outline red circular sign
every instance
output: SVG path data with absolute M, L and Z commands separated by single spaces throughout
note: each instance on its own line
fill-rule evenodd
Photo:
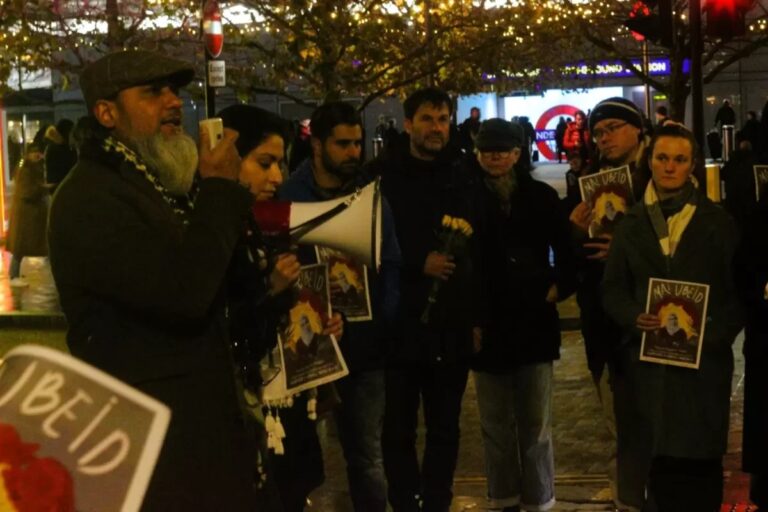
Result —
M 203 30 L 205 39 L 206 49 L 210 57 L 215 59 L 220 55 L 223 49 L 223 40 L 224 40 L 220 9 L 217 0 L 207 0 L 203 8 Z
M 556 117 L 561 116 L 570 116 L 575 117 L 575 113 L 580 110 L 578 108 L 570 105 L 557 105 L 544 112 L 539 118 L 535 126 L 536 131 L 542 130 L 546 130 L 550 121 Z M 539 151 L 541 157 L 551 160 L 557 159 L 557 155 L 555 153 L 546 141 L 541 140 L 536 142 L 536 145 Z

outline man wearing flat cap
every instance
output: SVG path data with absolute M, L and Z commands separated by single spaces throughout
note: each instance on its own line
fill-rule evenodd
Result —
M 630 430 L 618 426 L 621 431 L 617 435 L 617 423 L 630 424 L 635 420 L 631 408 L 631 400 L 617 399 L 624 394 L 625 381 L 621 373 L 618 357 L 622 332 L 603 310 L 601 286 L 605 263 L 610 245 L 610 235 L 604 234 L 597 238 L 588 238 L 589 223 L 595 221 L 593 209 L 587 202 L 580 202 L 570 214 L 575 241 L 580 253 L 579 285 L 577 293 L 588 365 L 597 389 L 609 431 L 618 438 L 618 458 L 611 475 L 614 502 L 621 509 L 638 510 L 642 506 L 646 467 L 632 453 L 642 453 L 641 441 L 629 439 Z M 641 111 L 633 102 L 621 97 L 611 97 L 595 105 L 589 118 L 589 129 L 598 152 L 593 160 L 591 173 L 624 166 L 629 166 L 635 200 L 640 200 L 650 178 L 650 172 L 644 154 L 650 140 L 644 132 L 645 119 Z M 614 402 L 614 393 L 619 394 Z
M 482 245 L 482 267 L 488 269 L 485 286 L 487 310 L 481 348 L 472 363 L 483 435 L 491 509 L 506 512 L 525 510 L 549 510 L 555 503 L 551 403 L 552 393 L 553 361 L 559 358 L 560 334 L 556 302 L 570 296 L 575 288 L 576 271 L 568 223 L 556 191 L 546 184 L 532 179 L 529 162 L 520 160 L 525 138 L 522 126 L 500 119 L 490 119 L 483 122 L 475 139 L 476 153 L 473 170 L 480 179 L 487 220 Z M 550 266 L 550 247 L 555 258 Z
M 194 78 L 193 68 L 182 62 L 146 51 L 125 51 L 109 54 L 86 67 L 79 80 L 93 125 L 93 136 L 83 144 L 78 162 L 55 193 L 50 218 L 49 239 L 52 268 L 69 326 L 67 340 L 71 353 L 169 405 L 173 417 L 147 492 L 142 511 L 254 511 L 253 485 L 254 469 L 250 442 L 240 415 L 229 356 L 220 289 L 234 246 L 249 210 L 251 195 L 236 182 L 240 163 L 235 146 L 236 132 L 227 132 L 215 148 L 196 144 L 181 128 L 182 103 L 177 92 Z M 199 184 L 191 187 L 198 172 Z

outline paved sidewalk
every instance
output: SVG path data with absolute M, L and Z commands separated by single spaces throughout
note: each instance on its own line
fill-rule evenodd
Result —
M 611 440 L 603 422 L 598 400 L 585 361 L 583 341 L 578 331 L 563 332 L 562 359 L 555 364 L 555 373 L 553 425 L 556 471 L 556 500 L 555 511 L 606 511 L 613 510 L 607 476 L 607 457 Z M 455 477 L 455 497 L 451 512 L 487 510 L 483 449 L 474 386 L 471 377 L 464 398 L 461 424 L 462 434 L 458 466 Z M 320 426 L 326 469 L 326 483 L 312 495 L 313 505 L 310 510 L 342 512 L 351 512 L 346 480 L 345 467 L 332 421 L 321 421 Z M 734 375 L 729 452 L 725 459 L 726 473 L 726 503 L 746 502 L 748 478 L 737 469 L 740 467 L 743 395 L 743 360 L 740 338 L 734 349 L 736 356 L 736 370 Z M 422 428 L 419 433 L 420 441 L 425 436 Z

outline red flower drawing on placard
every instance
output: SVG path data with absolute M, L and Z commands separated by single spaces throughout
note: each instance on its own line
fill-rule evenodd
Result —
M 49 457 L 38 457 L 34 454 L 39 450 L 39 444 L 25 443 L 12 425 L 0 423 L 0 512 L 75 512 L 73 481 L 66 467 L 58 461 Z

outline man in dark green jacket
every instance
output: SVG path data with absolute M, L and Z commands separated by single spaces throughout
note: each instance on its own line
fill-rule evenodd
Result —
M 182 132 L 179 88 L 192 81 L 194 70 L 184 63 L 146 51 L 125 51 L 107 55 L 88 66 L 81 76 L 81 85 L 96 134 L 84 144 L 78 162 L 55 193 L 50 219 L 49 238 L 51 264 L 69 326 L 67 340 L 71 353 L 170 406 L 173 417 L 144 501 L 143 511 L 254 511 L 253 487 L 254 461 L 239 409 L 230 360 L 220 292 L 228 264 L 250 207 L 251 194 L 236 182 L 240 164 L 234 144 L 237 132 L 228 132 L 214 149 L 203 143 L 198 151 L 193 140 Z M 195 199 L 188 193 L 196 170 L 201 178 Z

